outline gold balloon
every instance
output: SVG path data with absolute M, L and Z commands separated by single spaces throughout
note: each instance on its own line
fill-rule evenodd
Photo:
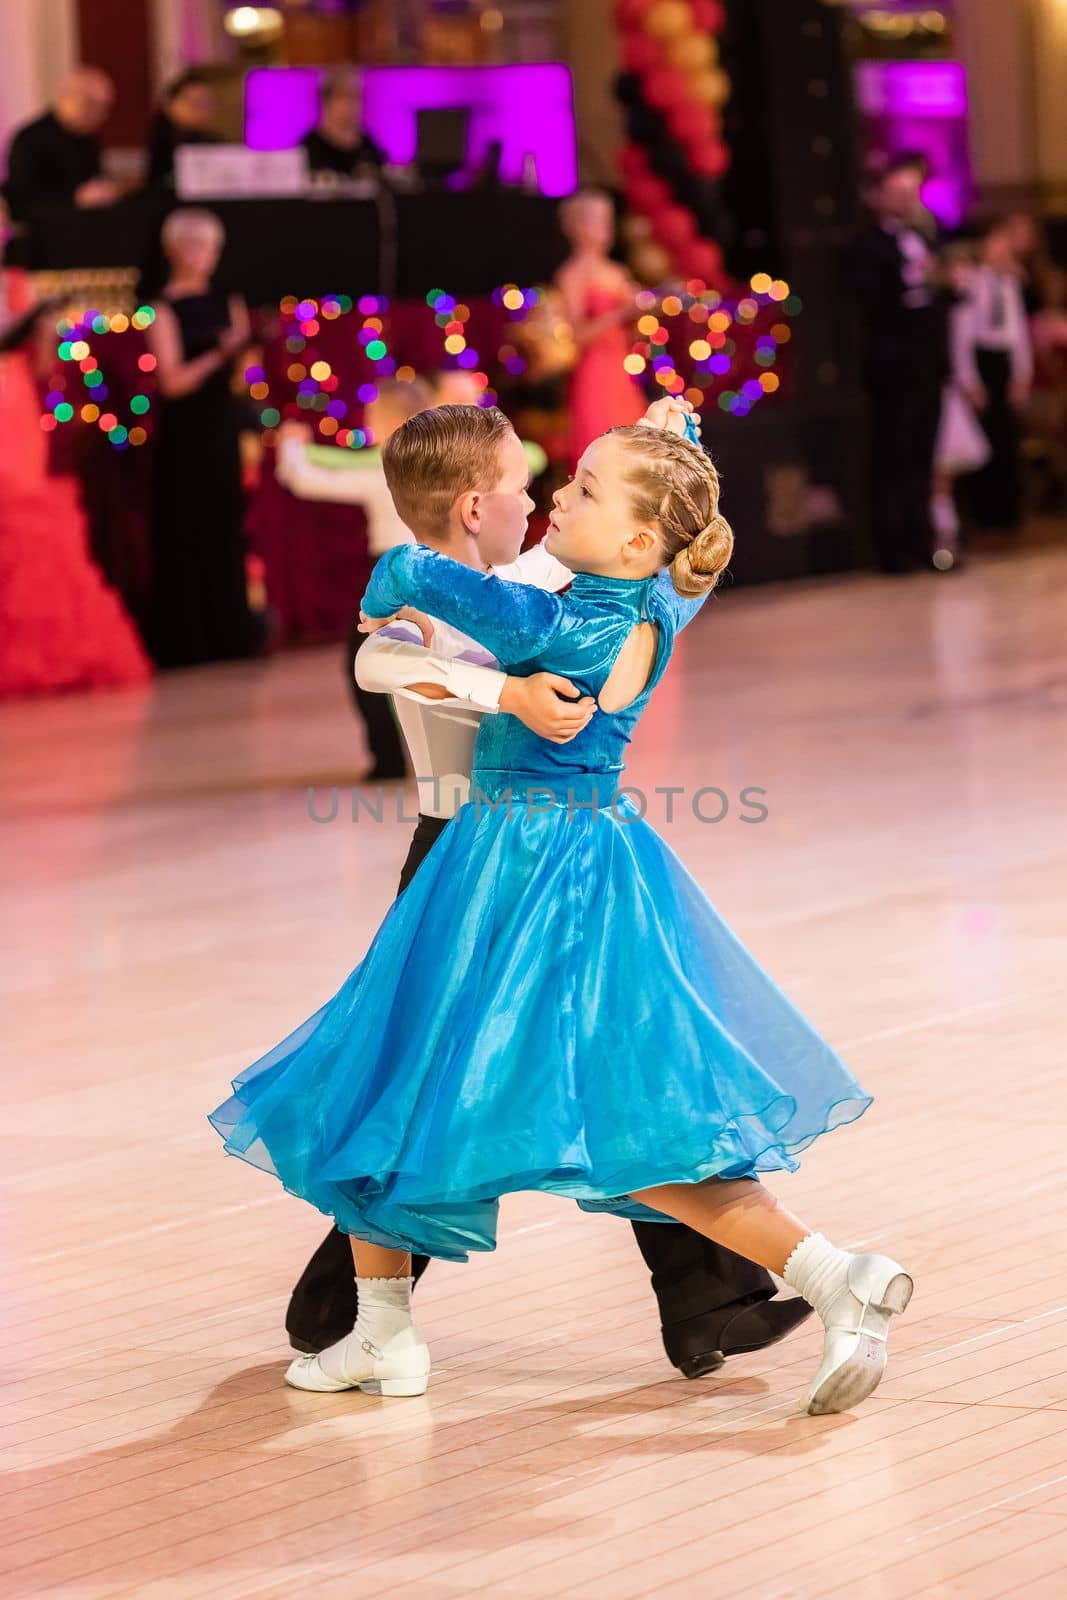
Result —
M 682 71 L 695 73 L 712 68 L 717 60 L 717 46 L 711 37 L 707 34 L 687 32 L 670 40 L 667 49 L 667 56 L 671 66 Z
M 538 301 L 525 318 L 509 327 L 508 335 L 527 363 L 526 381 L 533 383 L 569 371 L 576 361 L 577 353 L 570 324 L 567 320 L 561 295 L 555 288 L 547 287 L 540 291 Z
M 623 219 L 621 230 L 628 243 L 636 246 L 650 238 L 652 231 L 652 224 L 649 217 L 638 214 L 629 214 Z
M 631 262 L 637 276 L 649 284 L 659 282 L 670 275 L 672 268 L 671 260 L 666 250 L 656 243 L 650 242 L 642 244 L 631 253 Z
M 730 98 L 731 86 L 728 75 L 717 68 L 695 74 L 690 81 L 690 86 L 693 97 L 697 103 L 714 108 L 722 107 Z
M 669 39 L 692 32 L 694 24 L 691 9 L 683 0 L 658 0 L 644 16 L 643 23 L 644 29 L 655 38 Z

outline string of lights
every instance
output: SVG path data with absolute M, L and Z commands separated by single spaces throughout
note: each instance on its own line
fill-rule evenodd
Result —
M 151 306 L 142 305 L 129 316 L 120 311 L 109 315 L 95 309 L 88 309 L 77 318 L 64 317 L 55 325 L 59 340 L 57 355 L 61 366 L 45 399 L 45 409 L 40 420 L 43 431 L 50 432 L 73 421 L 98 428 L 117 452 L 144 445 L 148 437 L 147 421 L 153 404 L 151 395 L 140 389 L 127 398 L 128 420 L 121 420 L 101 367 L 99 341 L 106 336 L 143 333 L 156 318 Z M 149 381 L 156 366 L 155 357 L 146 350 L 138 356 L 137 369 Z
M 641 292 L 635 336 L 622 365 L 630 375 L 686 398 L 701 410 L 712 404 L 733 417 L 746 417 L 760 400 L 779 391 L 781 381 L 775 368 L 803 303 L 787 282 L 757 272 L 743 289 L 728 297 L 696 278 L 668 293 L 650 289 Z M 358 450 L 373 442 L 363 422 L 363 409 L 376 399 L 381 378 L 416 379 L 415 367 L 398 364 L 390 348 L 390 301 L 379 295 L 327 294 L 318 299 L 287 296 L 280 302 L 281 359 L 249 362 L 242 375 L 266 444 L 287 416 L 309 422 L 320 442 Z M 101 361 L 101 339 L 143 334 L 155 316 L 150 306 L 139 306 L 130 316 L 89 310 L 57 322 L 59 371 L 46 397 L 41 426 L 48 433 L 69 422 L 98 427 L 118 452 L 145 444 L 150 434 L 155 357 L 145 349 L 137 356 L 137 373 L 144 383 L 121 404 L 111 396 Z M 424 299 L 441 339 L 441 366 L 468 372 L 481 391 L 479 404 L 496 405 L 501 384 L 520 381 L 527 370 L 527 356 L 507 331 L 538 317 L 551 334 L 550 290 L 508 283 L 492 291 L 491 304 L 506 316 L 488 363 L 472 339 L 472 307 L 443 289 L 433 288 Z M 328 358 L 318 346 L 323 328 L 356 317 L 355 362 Z

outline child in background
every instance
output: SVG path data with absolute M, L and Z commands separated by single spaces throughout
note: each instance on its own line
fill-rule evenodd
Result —
M 286 422 L 281 426 L 275 469 L 278 480 L 300 499 L 359 505 L 366 515 L 368 546 L 372 562 L 395 544 L 413 542 L 412 535 L 397 514 L 382 471 L 380 446 L 407 420 L 434 404 L 432 392 L 425 382 L 390 379 L 379 384 L 377 398 L 366 407 L 365 422 L 375 446 L 358 452 L 310 443 L 310 431 L 304 423 Z M 354 620 L 348 636 L 345 658 L 345 679 L 365 726 L 374 764 L 367 781 L 402 779 L 406 771 L 404 749 L 388 697 L 363 691 L 354 675 L 355 654 L 362 640 Z
M 970 516 L 980 527 L 1011 530 L 1021 522 L 1023 495 L 1020 414 L 1028 406 L 1033 374 L 1033 353 L 1011 220 L 999 219 L 988 225 L 981 240 L 978 263 L 972 272 L 965 300 L 953 310 L 951 332 L 953 377 L 975 409 L 990 448 L 988 463 L 966 477 L 962 486 Z
M 412 534 L 398 516 L 382 470 L 381 447 L 401 425 L 420 412 L 444 404 L 476 405 L 482 393 L 472 374 L 461 370 L 441 372 L 428 379 L 386 379 L 378 385 L 378 397 L 367 405 L 364 419 L 371 443 L 367 448 L 355 451 L 310 443 L 310 431 L 304 423 L 286 422 L 280 428 L 275 472 L 279 481 L 300 499 L 359 505 L 367 517 L 368 545 L 372 563 L 396 544 L 415 542 Z M 355 655 L 362 641 L 354 620 L 348 635 L 345 663 L 346 681 L 365 726 L 375 765 L 364 781 L 402 779 L 406 772 L 404 748 L 388 696 L 364 690 L 354 674 Z M 535 476 L 545 469 L 546 458 L 538 445 L 524 444 L 530 473 Z
M 951 375 L 943 386 L 941 413 L 935 449 L 930 518 L 936 537 L 932 560 L 940 570 L 948 570 L 958 564 L 960 523 L 955 494 L 957 478 L 981 469 L 990 459 L 990 446 L 967 395 L 958 381 Z M 951 291 L 963 301 L 969 295 L 975 262 L 968 246 L 951 245 L 944 251 L 942 269 Z

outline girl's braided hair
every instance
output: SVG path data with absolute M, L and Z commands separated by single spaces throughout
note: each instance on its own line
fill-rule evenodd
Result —
M 624 445 L 631 464 L 626 476 L 636 520 L 659 523 L 672 581 L 679 594 L 695 598 L 713 589 L 729 561 L 734 541 L 733 531 L 718 509 L 720 483 L 715 467 L 702 448 L 666 430 L 640 424 L 615 428 L 610 432 Z

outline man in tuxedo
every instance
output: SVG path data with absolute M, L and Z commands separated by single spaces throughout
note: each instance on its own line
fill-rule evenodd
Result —
M 36 209 L 109 205 L 118 197 L 114 185 L 102 173 L 101 147 L 97 134 L 111 110 L 115 92 L 109 78 L 99 69 L 81 66 L 71 71 L 61 85 L 53 107 L 15 133 L 9 148 L 4 197 L 14 223 L 24 223 Z
M 872 527 L 878 563 L 884 572 L 901 574 L 930 567 L 934 541 L 930 515 L 934 453 L 941 410 L 943 385 L 948 373 L 948 295 L 936 282 L 930 216 L 922 205 L 920 193 L 926 170 L 920 157 L 902 156 L 891 162 L 879 178 L 871 198 L 872 218 L 853 240 L 848 259 L 850 284 L 860 312 L 864 341 L 863 371 L 870 402 L 870 441 L 869 464 Z

